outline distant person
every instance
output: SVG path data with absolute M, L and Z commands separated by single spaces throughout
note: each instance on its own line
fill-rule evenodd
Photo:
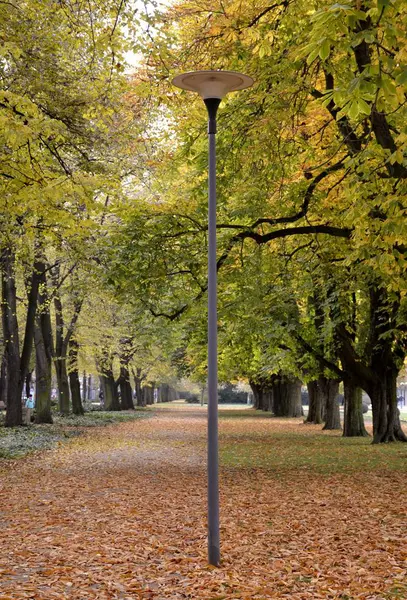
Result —
M 25 404 L 26 412 L 26 423 L 29 424 L 31 423 L 31 413 L 34 408 L 34 400 L 32 394 L 30 394 L 26 400 Z

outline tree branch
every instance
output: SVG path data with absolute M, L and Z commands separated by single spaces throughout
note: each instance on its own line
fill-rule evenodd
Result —
M 346 377 L 345 372 L 341 369 L 336 364 L 332 362 L 327 359 L 310 345 L 298 332 L 293 332 L 292 335 L 303 348 L 305 350 L 315 357 L 319 363 L 321 367 L 326 368 L 333 372 L 341 378 L 341 380 Z
M 263 17 L 274 9 L 277 8 L 287 8 L 289 4 L 289 0 L 286 0 L 280 3 L 276 3 L 272 5 L 267 7 L 260 13 L 255 17 L 252 20 L 247 26 L 246 24 L 246 28 L 250 28 L 252 27 L 260 21 Z M 239 31 L 243 31 L 242 27 Z

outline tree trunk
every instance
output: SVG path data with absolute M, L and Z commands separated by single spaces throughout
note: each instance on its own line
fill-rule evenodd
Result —
M 82 401 L 85 402 L 86 402 L 87 398 L 87 378 L 86 371 L 83 371 L 82 386 Z
M 59 412 L 63 415 L 68 415 L 70 411 L 70 395 L 69 382 L 67 368 L 67 364 L 66 356 L 57 356 L 55 363 L 55 369 L 57 377 L 58 393 L 58 400 Z
M 402 429 L 400 419 L 400 412 L 397 405 L 397 378 L 399 370 L 395 369 L 389 373 L 387 380 L 387 391 L 388 413 L 388 430 L 392 440 L 390 441 L 400 441 L 407 442 L 407 436 Z
M 7 398 L 7 381 L 8 383 L 7 374 L 7 358 L 5 353 L 4 352 L 2 359 L 1 365 L 0 384 L 0 402 L 4 404 L 4 406 L 6 406 Z
M 34 339 L 35 345 L 35 353 L 36 361 L 35 365 L 36 383 L 36 392 L 35 419 L 36 423 L 53 423 L 51 408 L 51 392 L 52 386 L 51 357 L 47 353 L 39 318 L 38 317 L 36 326 Z
M 92 400 L 92 376 L 93 375 L 89 374 L 87 384 L 87 400 L 90 401 Z
M 323 392 L 325 399 L 325 424 L 322 430 L 340 430 L 341 428 L 340 414 L 339 403 L 337 399 L 339 391 L 339 381 L 335 379 L 325 378 L 321 378 L 320 385 L 324 385 Z
M 135 373 L 133 370 L 134 384 L 135 382 L 136 398 L 137 406 L 145 407 L 146 406 L 144 402 L 144 395 L 142 391 L 142 382 L 144 378 L 142 375 L 142 372 L 140 368 L 137 368 Z
M 161 385 L 160 401 L 163 402 L 168 402 L 169 400 L 169 385 L 165 383 Z M 203 398 L 203 391 L 204 387 L 202 390 L 202 400 Z
M 104 410 L 109 411 L 120 411 L 121 409 L 118 393 L 118 389 L 114 377 L 113 371 L 112 358 L 106 350 L 103 350 L 100 362 L 98 360 L 97 364 L 100 374 L 100 378 L 104 401 Z
M 78 354 L 79 344 L 75 338 L 70 338 L 69 345 L 69 381 L 72 400 L 72 412 L 76 415 L 83 415 L 84 411 L 81 399 L 79 374 L 78 367 Z
M 134 410 L 134 406 L 132 394 L 132 388 L 130 382 L 130 375 L 127 366 L 122 364 L 120 368 L 119 384 L 120 388 L 121 400 L 121 406 L 123 410 Z
M 144 407 L 146 406 L 144 402 L 144 397 L 141 384 L 141 382 L 138 377 L 135 382 L 136 396 L 136 398 L 137 406 Z
M 148 405 L 152 405 L 154 401 L 154 389 L 153 387 L 149 385 L 145 385 L 142 389 L 142 393 L 144 398 L 144 406 Z
M 373 443 L 384 443 L 394 441 L 400 441 L 407 442 L 407 437 L 401 427 L 397 402 L 396 384 L 397 370 L 388 368 L 387 371 L 382 373 L 377 384 L 371 386 L 368 392 L 372 402 L 373 422 Z
M 39 275 L 41 284 L 38 296 L 38 312 L 36 320 L 35 336 L 36 370 L 36 423 L 52 423 L 51 402 L 52 380 L 52 359 L 54 352 L 53 348 L 52 329 L 49 299 L 47 291 L 47 284 L 45 268 L 45 262 L 42 261 Z
M 384 285 L 379 279 L 369 284 L 370 312 L 368 323 L 369 329 L 365 356 L 357 358 L 354 346 L 354 340 L 347 330 L 343 323 L 337 326 L 336 331 L 338 342 L 338 349 L 344 370 L 352 376 L 369 395 L 372 402 L 373 422 L 373 443 L 383 443 L 391 441 L 400 441 L 407 442 L 407 437 L 401 427 L 396 395 L 396 377 L 406 354 L 404 346 L 395 334 L 398 327 L 398 317 L 400 306 L 400 299 L 390 297 Z
M 39 279 L 42 265 L 35 257 L 31 280 L 28 288 L 28 297 L 24 337 L 20 356 L 19 337 L 16 303 L 15 262 L 15 258 L 12 248 L 8 247 L 3 249 L 1 256 L 2 286 L 2 298 L 1 305 L 3 332 L 5 343 L 4 351 L 6 358 L 7 388 L 6 415 L 5 426 L 10 427 L 22 425 L 22 395 L 25 377 L 29 367 L 33 344 L 39 285 Z
M 344 380 L 344 418 L 343 437 L 365 437 L 369 435 L 365 428 L 362 407 L 362 389 L 354 385 L 352 381 L 348 380 Z
M 249 383 L 253 393 L 254 400 L 253 404 L 253 408 L 257 410 L 263 410 L 264 398 L 263 392 L 263 388 L 257 383 L 250 381 Z
M 274 398 L 274 388 L 266 388 L 263 390 L 262 397 L 262 402 L 263 406 L 262 410 L 269 412 L 273 412 Z
M 317 380 L 307 382 L 308 393 L 309 397 L 309 405 L 308 414 L 305 422 L 308 423 L 322 424 L 322 397 L 320 389 Z
M 72 410 L 73 414 L 78 415 L 83 415 L 84 411 L 81 398 L 80 389 L 80 383 L 79 374 L 77 370 L 69 371 L 69 380 L 71 393 L 72 403 Z
M 33 371 L 29 371 L 26 375 L 25 380 L 25 395 L 27 399 L 30 396 L 31 392 L 31 390 L 32 372 Z
M 109 411 L 120 411 L 120 404 L 117 395 L 115 387 L 115 381 L 112 375 L 104 373 L 101 376 L 101 380 L 104 402 L 104 410 Z
M 273 412 L 275 416 L 282 417 L 298 417 L 302 415 L 301 390 L 301 382 L 296 379 L 292 379 L 286 376 L 281 376 L 273 386 Z
M 54 297 L 55 319 L 55 365 L 58 383 L 59 403 L 59 409 L 62 415 L 68 415 L 70 408 L 70 393 L 67 366 L 68 347 L 75 330 L 83 302 L 83 298 L 73 295 L 73 300 L 74 310 L 70 321 L 65 328 L 65 323 L 61 299 L 59 291 L 61 283 L 60 270 L 59 262 L 52 270 L 53 281 L 55 288 Z
M 2 300 L 1 304 L 2 314 L 3 335 L 5 340 L 4 352 L 6 363 L 7 382 L 6 386 L 7 390 L 6 405 L 6 419 L 5 426 L 12 427 L 22 425 L 22 393 L 24 377 L 21 377 L 20 366 L 21 368 L 19 341 L 19 334 L 17 317 L 16 294 L 16 287 L 14 269 L 14 254 L 10 248 L 4 248 L 2 255 Z

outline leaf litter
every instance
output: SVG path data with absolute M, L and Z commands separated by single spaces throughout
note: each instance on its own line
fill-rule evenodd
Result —
M 306 599 L 377 600 L 407 598 L 407 569 L 405 471 L 389 466 L 384 448 L 381 462 L 370 465 L 367 452 L 364 465 L 350 462 L 350 470 L 321 469 L 321 461 L 311 457 L 334 447 L 346 463 L 348 448 L 339 437 L 295 420 L 232 418 L 221 419 L 221 568 L 210 568 L 206 559 L 206 530 L 205 415 L 197 408 L 156 411 L 153 419 L 122 423 L 94 429 L 56 449 L 18 461 L 4 461 L 1 467 L 0 576 L 0 599 L 165 600 L 191 599 L 222 600 Z M 358 453 L 370 446 L 359 445 Z M 308 454 L 300 454 L 308 444 Z

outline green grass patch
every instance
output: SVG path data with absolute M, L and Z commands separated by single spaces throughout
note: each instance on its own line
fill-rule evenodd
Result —
M 84 429 L 91 427 L 101 427 L 151 416 L 152 413 L 138 409 L 134 411 L 120 411 L 116 412 L 98 411 L 92 411 L 80 416 L 70 415 L 65 417 L 58 415 L 53 416 L 54 424 L 32 424 L 27 427 L 6 428 L 0 426 L 0 459 L 21 458 L 35 451 L 52 448 L 58 443 L 80 435 Z
M 219 407 L 219 419 L 238 419 L 242 418 L 267 419 L 277 419 L 271 412 L 265 412 L 257 410 L 251 408 L 243 409 L 222 409 L 221 404 Z
M 72 415 L 66 416 L 54 415 L 54 424 L 57 425 L 69 427 L 98 427 L 116 423 L 131 421 L 137 419 L 152 416 L 145 410 L 137 408 L 133 411 L 94 411 L 88 412 L 83 415 Z
M 220 460 L 223 467 L 244 468 L 261 468 L 278 473 L 297 472 L 326 474 L 383 471 L 401 471 L 405 473 L 407 468 L 407 444 L 397 443 L 378 445 L 371 445 L 371 438 L 343 438 L 340 432 L 325 432 L 315 427 L 291 420 L 275 419 L 258 427 L 259 422 L 246 414 L 246 419 L 240 422 L 241 431 L 228 432 L 227 426 L 222 433 L 220 444 Z M 223 415 L 223 419 L 227 420 L 227 416 Z

